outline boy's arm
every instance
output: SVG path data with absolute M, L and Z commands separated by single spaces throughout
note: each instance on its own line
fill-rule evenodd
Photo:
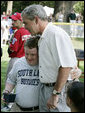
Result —
M 4 93 L 9 93 L 14 89 L 15 85 L 8 83 L 6 83 L 4 91 Z

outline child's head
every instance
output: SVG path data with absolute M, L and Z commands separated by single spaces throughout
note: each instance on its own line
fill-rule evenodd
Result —
M 40 37 L 41 36 L 30 36 L 30 38 L 25 41 L 27 42 L 24 43 L 25 57 L 27 62 L 30 66 L 34 66 L 37 65 L 39 60 L 38 55 L 38 41 Z
M 76 81 L 74 82 L 73 82 L 70 84 L 69 85 L 67 89 L 67 105 L 72 109 L 70 110 L 74 109 L 79 112 L 84 112 L 84 83 Z

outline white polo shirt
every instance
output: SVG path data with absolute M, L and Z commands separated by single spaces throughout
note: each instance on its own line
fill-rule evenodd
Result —
M 65 67 L 73 67 L 77 65 L 77 62 L 75 52 L 72 45 L 70 38 L 66 32 L 62 29 L 56 26 L 51 23 L 49 23 L 46 27 L 40 39 L 38 44 L 39 48 L 39 76 L 41 83 L 51 83 L 56 82 L 57 77 L 58 75 L 58 71 L 60 66 Z

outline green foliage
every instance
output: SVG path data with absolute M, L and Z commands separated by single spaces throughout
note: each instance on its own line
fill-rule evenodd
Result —
M 54 8 L 54 5 L 55 1 L 40 1 L 39 4 L 45 6 L 51 7 Z
M 1 1 L 1 14 L 5 11 L 6 13 L 7 5 L 7 1 Z
M 79 1 L 74 5 L 74 10 L 78 13 L 82 13 L 80 14 L 84 15 L 84 1 Z
M 26 7 L 32 4 L 39 4 L 45 6 L 46 5 L 50 7 L 54 7 L 54 1 L 14 1 L 13 4 L 13 13 L 16 12 L 20 12 Z
M 54 5 L 55 1 L 13 1 L 13 8 L 12 13 L 16 12 L 20 12 L 26 7 L 32 4 L 39 4 L 45 6 L 54 7 Z M 4 11 L 6 12 L 7 5 L 7 1 L 1 1 L 1 10 L 2 8 L 1 13 Z

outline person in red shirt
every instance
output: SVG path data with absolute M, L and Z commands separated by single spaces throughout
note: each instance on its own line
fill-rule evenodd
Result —
M 24 43 L 27 38 L 29 38 L 30 34 L 31 35 L 29 31 L 24 28 L 22 18 L 21 17 L 21 13 L 15 12 L 17 13 L 15 13 L 9 17 L 12 19 L 12 27 L 16 28 L 14 31 L 14 35 L 13 33 L 12 38 L 9 45 L 8 50 L 9 57 L 11 58 L 8 65 L 7 74 L 8 76 L 8 74 L 12 68 L 13 65 L 16 60 L 24 56 L 25 56 L 24 47 Z

